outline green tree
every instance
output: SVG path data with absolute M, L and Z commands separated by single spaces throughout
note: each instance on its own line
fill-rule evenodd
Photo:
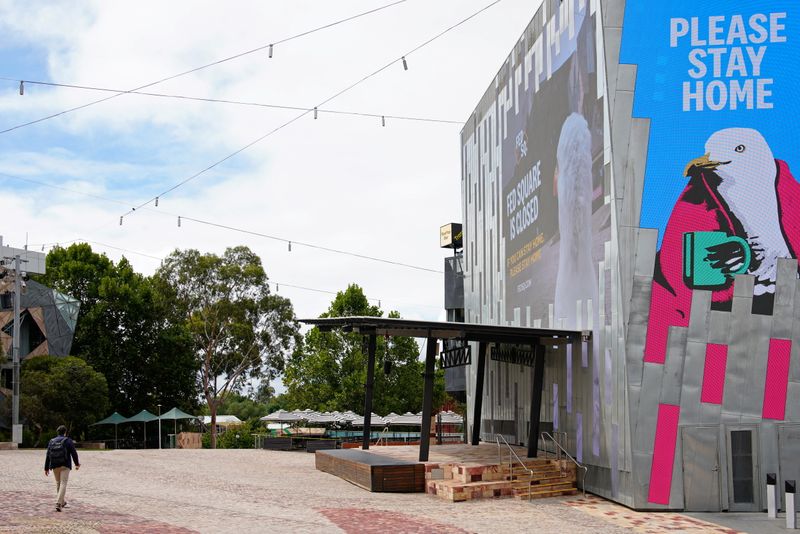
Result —
M 81 357 L 107 378 L 111 404 L 119 411 L 135 413 L 143 409 L 155 410 L 158 403 L 168 407 L 177 406 L 185 410 L 192 410 L 197 406 L 196 360 L 189 331 L 175 304 L 175 293 L 155 279 L 136 273 L 126 258 L 122 258 L 116 265 L 104 255 L 96 254 L 88 244 L 83 243 L 64 248 L 56 247 L 47 255 L 47 273 L 36 278 L 41 283 L 77 298 L 81 305 L 71 353 Z
M 364 386 L 366 379 L 367 354 L 363 336 L 338 330 L 323 332 L 313 327 L 307 333 L 287 364 L 283 379 L 287 389 L 286 396 L 290 407 L 320 410 L 350 410 L 362 412 L 364 405 Z M 379 338 L 377 342 L 373 408 L 378 413 L 418 411 L 422 408 L 424 363 L 419 358 L 419 347 L 413 338 L 394 337 L 389 339 Z M 380 317 L 384 313 L 376 306 L 371 305 L 359 286 L 352 284 L 344 291 L 338 293 L 327 311 L 320 317 L 371 316 Z M 441 371 L 436 374 L 434 394 L 434 406 L 439 406 L 444 398 L 444 379 Z M 388 317 L 399 318 L 398 312 L 391 312 Z M 388 369 L 388 374 L 382 371 Z
M 67 357 L 39 356 L 25 361 L 21 368 L 21 382 L 24 386 L 21 392 L 20 410 L 23 417 L 36 436 L 34 446 L 38 446 L 43 433 L 53 433 L 59 424 L 64 424 L 69 430 L 71 435 L 78 437 L 82 436 L 90 424 L 102 418 L 108 408 L 108 387 L 105 377 L 79 358 Z
M 211 415 L 211 447 L 216 448 L 216 416 L 220 404 L 230 391 L 239 391 L 251 377 L 271 379 L 283 370 L 285 358 L 299 338 L 299 327 L 289 300 L 270 293 L 266 275 L 259 257 L 244 245 L 227 249 L 222 256 L 209 253 L 203 254 L 196 250 L 174 251 L 162 264 L 156 275 L 166 284 L 171 287 L 177 297 L 178 308 L 183 313 L 191 335 L 194 353 L 199 360 L 199 383 Z

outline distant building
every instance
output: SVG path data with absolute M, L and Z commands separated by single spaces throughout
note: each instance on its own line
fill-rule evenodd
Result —
M 75 299 L 32 280 L 27 280 L 20 301 L 20 353 L 21 361 L 41 355 L 67 356 L 70 352 L 78 316 L 80 303 Z M 14 323 L 13 316 L 13 281 L 10 275 L 0 280 L 0 398 L 11 395 L 12 381 L 12 339 Z M 6 423 L 0 417 L 0 427 L 5 427 Z

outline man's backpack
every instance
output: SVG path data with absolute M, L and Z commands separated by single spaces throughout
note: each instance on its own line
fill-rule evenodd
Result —
M 65 445 L 66 437 L 59 436 L 50 440 L 48 444 L 48 455 L 51 468 L 66 466 L 67 464 L 67 450 Z

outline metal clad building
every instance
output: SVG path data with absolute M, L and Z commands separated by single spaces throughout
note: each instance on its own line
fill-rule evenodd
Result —
M 567 449 L 588 468 L 587 489 L 638 509 L 760 510 L 766 507 L 765 474 L 777 473 L 779 488 L 783 480 L 800 478 L 800 418 L 800 300 L 796 258 L 800 250 L 800 185 L 791 173 L 800 167 L 793 115 L 800 107 L 796 73 L 800 7 L 791 2 L 648 2 L 644 0 L 545 0 L 486 92 L 462 132 L 462 199 L 464 230 L 465 321 L 473 323 L 594 330 L 593 342 L 548 349 L 541 419 L 567 435 Z M 532 375 L 531 368 L 488 359 L 480 430 L 485 440 L 497 433 L 520 445 L 527 439 Z M 467 375 L 468 403 L 472 414 L 476 372 L 473 364 Z

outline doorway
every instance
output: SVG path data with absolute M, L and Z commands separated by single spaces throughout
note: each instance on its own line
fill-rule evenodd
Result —
M 729 507 L 729 511 L 760 511 L 760 493 L 758 489 L 758 436 L 756 427 L 728 427 L 726 431 L 727 435 L 727 452 Z
M 687 426 L 682 428 L 681 436 L 682 444 L 683 475 L 684 489 L 684 507 L 686 511 L 701 512 L 716 512 L 721 510 L 720 494 L 719 427 L 703 426 Z

